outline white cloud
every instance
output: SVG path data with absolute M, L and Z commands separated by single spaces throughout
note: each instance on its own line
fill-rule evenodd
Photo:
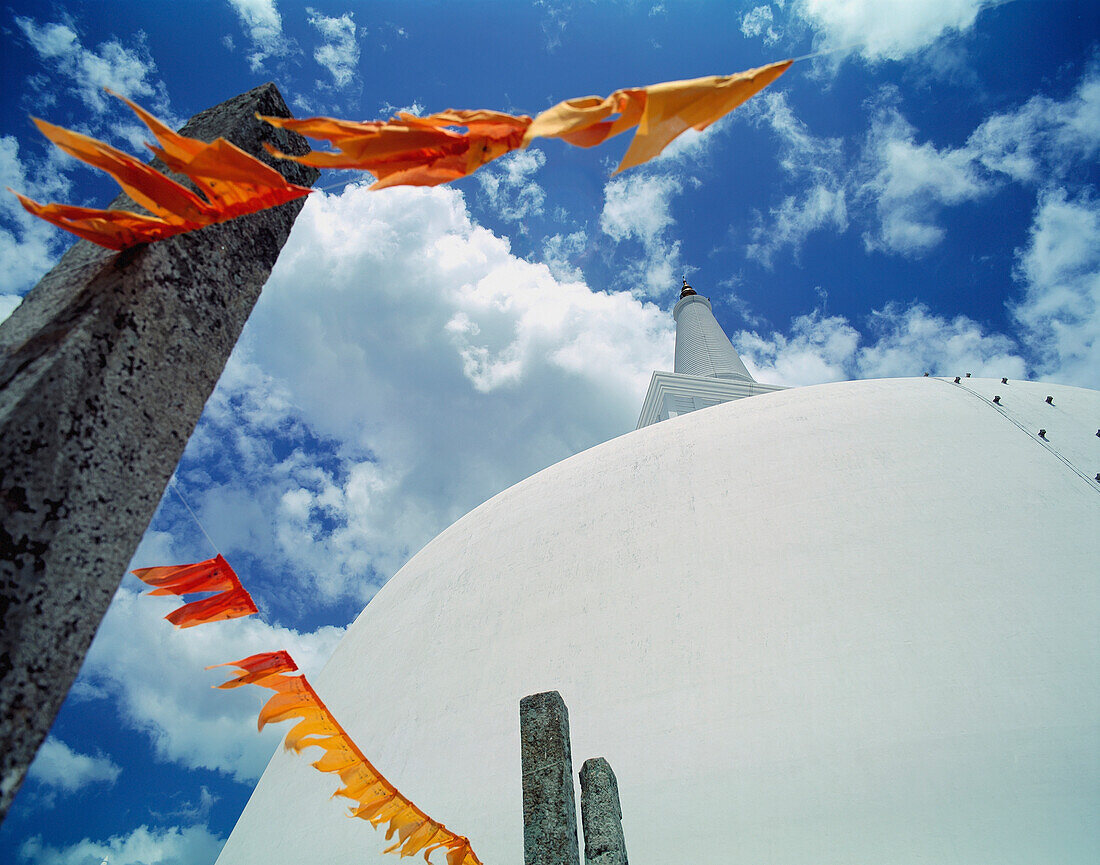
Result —
M 916 143 L 914 127 L 893 108 L 886 108 L 874 119 L 862 157 L 861 173 L 865 176 L 855 191 L 858 196 L 873 201 L 879 224 L 863 236 L 867 250 L 879 249 L 909 255 L 918 255 L 928 251 L 943 239 L 944 231 L 934 220 L 939 208 L 977 199 L 989 193 L 994 185 L 979 170 L 972 153 L 964 148 L 937 148 L 928 142 Z
M 93 756 L 76 752 L 63 742 L 51 735 L 43 743 L 30 767 L 28 774 L 30 778 L 42 784 L 71 793 L 91 784 L 114 784 L 122 769 L 107 756 Z
M 781 34 L 774 28 L 774 17 L 771 7 L 767 5 L 760 5 L 753 8 L 742 16 L 740 24 L 742 33 L 748 38 L 763 37 L 763 41 L 767 45 L 773 44 L 779 40 Z
M 673 351 L 673 326 L 666 313 L 623 292 L 594 292 L 580 281 L 558 281 L 546 266 L 517 258 L 506 240 L 474 224 L 459 190 L 398 188 L 372 193 L 355 186 L 339 196 L 311 195 L 246 328 L 233 360 L 191 442 L 183 471 L 229 455 L 234 480 L 215 483 L 197 476 L 186 483 L 200 516 L 231 560 L 234 550 L 249 550 L 328 601 L 344 597 L 366 598 L 431 537 L 478 503 L 543 467 L 630 428 L 653 369 L 669 367 Z M 288 438 L 287 456 L 275 457 L 269 443 L 274 431 Z M 312 437 L 310 448 L 293 445 L 297 435 Z M 265 419 L 258 414 L 265 403 L 276 406 Z
M 149 735 L 159 758 L 189 767 L 219 771 L 246 783 L 257 778 L 268 761 L 280 737 L 278 728 L 256 733 L 256 716 L 270 692 L 259 688 L 243 688 L 224 691 L 210 687 L 230 677 L 225 669 L 205 670 L 205 666 L 233 661 L 256 653 L 287 649 L 306 674 L 318 671 L 342 635 L 342 629 L 328 627 L 306 634 L 266 624 L 255 616 L 211 626 L 198 626 L 181 632 L 162 618 L 183 603 L 177 598 L 147 596 L 127 586 L 140 584 L 129 576 L 117 592 L 91 646 L 79 678 L 95 690 L 116 696 L 124 723 Z
M 1100 70 L 1094 65 L 1084 77 L 1073 95 L 1062 107 L 1056 107 L 1057 118 L 1055 138 L 1062 148 L 1083 158 L 1094 157 L 1100 150 Z
M 505 221 L 521 223 L 528 218 L 542 213 L 546 196 L 542 187 L 531 178 L 545 165 L 546 158 L 544 153 L 537 149 L 515 151 L 497 160 L 476 174 L 484 197 L 496 216 Z
M 158 820 L 163 822 L 172 819 L 183 820 L 191 824 L 206 821 L 214 807 L 221 798 L 210 791 L 207 786 L 201 784 L 198 802 L 185 801 L 178 807 L 164 813 L 150 809 L 150 814 Z
M 875 117 L 863 151 L 855 195 L 874 204 L 878 225 L 864 235 L 866 247 L 915 256 L 927 251 L 943 240 L 944 230 L 937 222 L 938 212 L 944 207 L 978 199 L 992 193 L 1003 179 L 1032 183 L 1042 178 L 1062 177 L 1078 165 L 1094 160 L 1100 147 L 1100 75 L 1094 67 L 1084 75 L 1072 94 L 1060 102 L 1038 94 L 1016 109 L 992 115 L 982 122 L 959 148 L 937 148 L 929 142 L 917 142 L 915 129 L 894 107 L 883 107 Z
M 883 309 L 872 311 L 867 328 L 876 341 L 862 346 L 854 359 L 854 372 L 857 377 L 886 377 L 918 375 L 926 371 L 936 375 L 957 375 L 972 371 L 975 376 L 1024 378 L 1027 370 L 1014 341 L 1002 334 L 986 333 L 978 323 L 962 315 L 950 319 L 933 313 L 923 304 L 909 305 L 891 304 Z
M 314 60 L 332 74 L 335 88 L 346 88 L 355 81 L 360 55 L 360 48 L 356 37 L 357 33 L 353 12 L 346 12 L 338 17 L 326 16 L 310 7 L 306 7 L 309 22 L 318 32 L 324 41 L 314 52 Z
M 869 334 L 862 334 L 844 316 L 827 316 L 819 311 L 793 319 L 789 334 L 742 331 L 731 339 L 755 378 L 765 382 L 795 386 L 853 379 L 920 375 L 924 372 L 942 375 L 972 372 L 976 375 L 1025 378 L 1026 367 L 1011 339 L 1000 334 L 986 334 L 978 323 L 962 315 L 949 319 L 934 314 L 923 304 L 905 306 L 891 304 L 870 314 L 868 324 Z
M 759 124 L 767 124 L 780 141 L 779 163 L 784 172 L 791 176 L 809 175 L 820 176 L 836 172 L 841 163 L 843 141 L 838 138 L 827 138 L 814 136 L 804 122 L 796 117 L 789 101 L 788 92 L 779 90 L 768 90 L 751 100 L 746 107 L 746 116 Z
M 1041 358 L 1040 371 L 1067 383 L 1100 389 L 1100 202 L 1090 192 L 1071 197 L 1063 188 L 1051 188 L 1040 195 L 1027 246 L 1017 251 L 1016 277 L 1024 286 L 1024 298 L 1011 308 L 1015 319 L 1022 328 L 1028 342 Z
M 869 61 L 898 60 L 925 49 L 949 32 L 964 32 L 971 27 L 982 9 L 992 4 L 988 0 L 864 0 L 794 0 L 791 12 L 815 32 L 815 48 L 822 50 L 845 49 L 856 52 Z
M 167 110 L 167 98 L 164 84 L 149 80 L 156 72 L 156 66 L 143 41 L 143 34 L 139 34 L 139 42 L 135 48 L 127 48 L 117 39 L 108 40 L 93 50 L 83 46 L 76 31 L 69 24 L 55 23 L 40 25 L 30 18 L 16 17 L 15 21 L 42 60 L 55 62 L 57 71 L 71 80 L 74 94 L 92 110 L 101 113 L 107 111 L 109 103 L 103 88 L 108 87 L 124 96 L 139 101 L 153 98 L 153 107 L 162 113 Z
M 1100 149 L 1100 70 L 1094 67 L 1087 71 L 1071 95 L 1061 102 L 1042 95 L 1034 96 L 1017 109 L 988 117 L 969 137 L 964 150 L 988 170 L 1002 174 L 1018 182 L 1034 182 L 1045 176 L 1061 175 L 1077 161 L 1094 160 Z
M 924 254 L 943 241 L 942 210 L 988 196 L 1007 180 L 1033 185 L 1042 178 L 1065 178 L 1094 161 L 1100 148 L 1100 72 L 1095 67 L 1088 69 L 1072 93 L 1061 101 L 1038 94 L 1015 109 L 988 116 L 958 148 L 918 140 L 917 131 L 891 102 L 897 95 L 888 88 L 881 93 L 854 169 L 846 167 L 842 140 L 815 136 L 793 113 L 786 91 L 766 91 L 747 105 L 743 117 L 772 129 L 779 141 L 779 164 L 797 190 L 769 209 L 768 218 L 758 215 L 745 253 L 768 267 L 778 252 L 789 247 L 795 255 L 810 232 L 830 228 L 843 233 L 851 219 L 872 220 L 863 236 L 867 249 L 912 256 Z
M 588 233 L 581 229 L 565 234 L 560 233 L 549 236 L 543 241 L 542 258 L 556 280 L 564 282 L 577 282 L 583 280 L 583 273 L 574 262 L 583 255 L 588 247 Z
M 112 865 L 207 865 L 214 862 L 224 843 L 223 839 L 212 834 L 205 825 L 196 825 L 183 828 L 175 826 L 161 829 L 152 829 L 143 825 L 126 835 L 113 836 L 104 841 L 94 841 L 87 838 L 68 847 L 52 847 L 39 836 L 34 836 L 23 843 L 19 851 L 21 860 L 32 865 L 96 865 L 105 860 Z
M 758 381 L 794 386 L 849 379 L 846 371 L 857 349 L 860 337 L 858 333 L 844 317 L 826 317 L 816 313 L 795 318 L 789 335 L 776 332 L 762 337 L 754 331 L 743 331 L 733 336 L 732 341 L 749 370 Z
M 69 237 L 44 221 L 32 216 L 23 209 L 15 197 L 6 192 L 0 196 L 0 261 L 5 262 L 0 274 L 0 319 L 6 318 L 18 304 L 21 296 L 54 264 L 64 241 Z M 0 188 L 9 187 L 39 201 L 62 200 L 72 185 L 60 167 L 59 151 L 50 147 L 43 159 L 21 158 L 17 139 L 13 136 L 0 136 Z
M 294 51 L 294 46 L 287 38 L 282 29 L 282 20 L 277 8 L 275 0 L 227 0 L 238 16 L 251 42 L 251 51 L 248 56 L 251 70 L 257 73 L 263 71 L 264 64 L 268 59 L 286 56 Z
M 683 189 L 681 183 L 669 173 L 632 172 L 609 180 L 604 189 L 605 202 L 600 217 L 600 229 L 618 244 L 631 239 L 640 243 L 642 254 L 624 274 L 634 290 L 641 295 L 656 296 L 666 292 L 678 283 L 677 274 L 679 263 L 680 243 L 669 239 L 668 234 L 675 221 L 671 213 L 671 199 Z
M 411 104 L 403 105 L 398 105 L 388 102 L 382 102 L 379 109 L 380 115 L 395 115 L 399 113 L 407 113 L 418 117 L 426 115 L 426 108 L 424 104 L 418 100 L 414 100 Z
M 770 209 L 768 219 L 758 216 L 745 254 L 769 267 L 778 251 L 789 247 L 797 255 L 805 238 L 812 232 L 830 227 L 841 233 L 848 227 L 847 178 L 843 170 L 843 143 L 841 139 L 816 137 L 794 114 L 785 91 L 767 91 L 749 103 L 747 116 L 757 123 L 769 126 L 780 141 L 779 164 L 786 175 L 800 184 L 799 193 L 786 196 L 779 206 Z
M 1036 178 L 1042 157 L 1040 150 L 1045 143 L 1041 139 L 1041 130 L 1048 125 L 1051 103 L 1046 97 L 1035 97 L 1015 111 L 989 116 L 969 137 L 967 144 L 971 152 L 984 167 L 993 172 L 1006 175 L 1013 180 L 1022 182 L 1031 181 Z
M 767 267 L 771 266 L 776 255 L 780 250 L 789 247 L 797 254 L 805 238 L 815 231 L 831 227 L 840 232 L 846 230 L 848 223 L 847 201 L 844 189 L 822 184 L 817 184 L 796 195 L 786 196 L 779 206 L 769 209 L 769 220 L 758 219 L 752 230 L 752 240 L 746 247 L 746 255 Z

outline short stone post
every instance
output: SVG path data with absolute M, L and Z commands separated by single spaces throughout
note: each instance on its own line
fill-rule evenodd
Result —
M 621 821 L 622 817 L 616 778 L 606 759 L 601 757 L 585 760 L 580 773 L 582 823 L 585 847 L 585 865 L 627 865 L 627 857 Z
M 2 820 L 81 665 L 94 634 L 112 598 L 304 201 L 298 201 L 118 254 L 79 240 L 0 327 L 0 816 Z M 318 176 L 317 170 L 269 157 L 262 148 L 264 140 L 293 155 L 309 152 L 304 139 L 260 122 L 255 114 L 291 116 L 275 85 L 268 83 L 193 116 L 181 132 L 208 141 L 221 136 L 278 168 L 290 181 L 309 187 Z M 124 195 L 111 206 L 135 207 Z
M 559 693 L 552 691 L 523 697 L 520 704 L 521 758 L 522 773 L 525 865 L 579 865 L 579 851 L 570 747 L 568 711 Z

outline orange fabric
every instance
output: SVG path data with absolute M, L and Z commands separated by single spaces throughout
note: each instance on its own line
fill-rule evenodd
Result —
M 532 118 L 487 111 L 450 110 L 421 118 L 401 112 L 389 121 L 355 123 L 322 117 L 294 119 L 263 117 L 271 124 L 315 138 L 326 139 L 339 150 L 289 157 L 269 147 L 272 154 L 322 168 L 364 169 L 378 178 L 372 190 L 397 185 L 436 185 L 467 176 L 486 163 L 514 149 L 526 148 L 537 137 L 556 137 L 576 146 L 593 147 L 630 128 L 638 129 L 616 173 L 651 160 L 687 128 L 703 130 L 778 78 L 792 63 L 788 60 L 732 75 L 662 83 L 648 87 L 618 90 L 606 98 L 595 97 L 567 100 Z M 463 133 L 453 127 L 466 127 Z
M 165 617 L 177 627 L 184 628 L 204 623 L 246 616 L 259 612 L 248 592 L 243 588 L 238 577 L 223 557 L 219 555 L 212 559 L 192 564 L 136 569 L 132 573 L 147 584 L 154 587 L 151 595 L 182 595 L 200 592 L 217 592 L 213 596 L 188 603 Z
M 421 118 L 403 112 L 388 121 L 358 123 L 321 117 L 301 119 L 262 117 L 272 125 L 329 141 L 337 150 L 295 156 L 284 154 L 264 143 L 271 154 L 317 167 L 363 169 L 377 177 L 371 189 L 400 185 L 434 186 L 468 176 L 485 164 L 540 137 L 556 137 L 576 146 L 593 147 L 628 129 L 638 127 L 632 141 L 615 173 L 650 161 L 687 128 L 703 130 L 778 78 L 793 62 L 788 60 L 728 76 L 715 76 L 614 91 L 610 96 L 566 100 L 533 118 L 485 110 L 449 110 Z M 180 135 L 129 100 L 124 100 L 150 128 L 161 146 L 149 146 L 171 170 L 188 175 L 206 197 L 200 197 L 140 161 L 97 140 L 35 119 L 41 131 L 64 151 L 111 174 L 134 200 L 151 211 L 153 216 L 56 204 L 43 205 L 15 192 L 27 211 L 94 243 L 116 250 L 168 237 L 278 205 L 307 194 L 310 190 L 286 182 L 280 174 L 221 138 L 209 144 Z
M 531 118 L 483 110 L 475 111 L 448 110 L 425 118 L 399 112 L 391 121 L 355 123 L 320 117 L 299 120 L 271 117 L 262 118 L 273 125 L 311 137 L 326 139 L 340 150 L 332 152 L 315 152 L 302 156 L 287 156 L 269 147 L 270 153 L 317 167 L 362 169 L 371 172 L 378 179 L 371 189 L 397 185 L 437 185 L 469 175 L 482 165 L 520 146 Z M 466 128 L 466 132 L 454 131 L 455 126 Z
M 287 182 L 280 173 L 221 138 L 209 144 L 177 134 L 128 99 L 122 98 L 150 128 L 161 147 L 149 146 L 174 171 L 187 175 L 201 190 L 205 199 L 139 160 L 93 138 L 35 119 L 38 129 L 63 151 L 110 174 L 136 203 L 152 212 L 150 216 L 122 210 L 104 210 L 56 204 L 43 205 L 15 192 L 25 210 L 80 237 L 110 249 L 121 250 L 140 243 L 156 241 L 278 205 L 309 194 L 310 190 Z
M 283 675 L 298 670 L 288 653 L 282 651 L 261 654 L 219 666 L 236 666 L 240 673 L 217 688 L 233 688 L 245 684 L 254 684 L 276 691 L 260 711 L 257 727 L 294 717 L 300 719 L 285 737 L 284 747 L 300 752 L 309 746 L 320 747 L 324 754 L 312 764 L 320 771 L 338 774 L 344 785 L 332 794 L 353 800 L 348 816 L 368 820 L 374 828 L 387 823 L 386 840 L 398 839 L 383 852 L 398 852 L 403 857 L 422 852 L 424 860 L 430 863 L 430 854 L 436 850 L 446 850 L 447 865 L 481 865 L 468 840 L 433 820 L 403 796 L 366 758 L 331 714 L 303 675 Z
M 786 60 L 728 76 L 712 76 L 690 80 L 667 82 L 643 88 L 619 90 L 604 99 L 593 97 L 565 101 L 538 115 L 528 129 L 524 139 L 524 147 L 537 137 L 559 137 L 577 146 L 593 146 L 637 124 L 637 132 L 615 173 L 644 163 L 659 155 L 670 142 L 689 128 L 701 131 L 728 113 L 774 81 L 790 67 L 792 60 Z

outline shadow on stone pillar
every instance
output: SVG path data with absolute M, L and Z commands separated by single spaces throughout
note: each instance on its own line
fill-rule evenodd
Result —
M 559 693 L 550 691 L 524 697 L 520 704 L 521 753 L 524 831 L 524 865 L 579 865 L 579 852 L 573 779 L 571 764 L 568 711 Z
M 580 773 L 581 799 L 581 809 L 586 865 L 627 865 L 627 857 L 621 820 L 622 814 L 615 775 L 606 759 L 601 757 L 585 760 Z
M 4 816 L 84 659 L 94 634 L 156 508 L 210 394 L 305 200 L 118 253 L 77 241 L 0 327 L 0 820 Z M 277 88 L 270 82 L 194 116 L 180 131 L 208 142 L 221 135 L 274 167 L 291 181 L 309 187 L 319 175 L 315 169 L 269 157 L 261 146 L 264 140 L 293 155 L 309 152 L 304 138 L 263 124 L 254 114 L 291 116 Z M 112 206 L 136 207 L 123 195 Z

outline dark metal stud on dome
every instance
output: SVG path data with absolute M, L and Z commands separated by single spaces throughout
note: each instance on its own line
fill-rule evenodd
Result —
M 697 294 L 693 288 L 689 285 L 685 276 L 683 279 L 683 284 L 680 295 L 681 299 L 688 296 Z

